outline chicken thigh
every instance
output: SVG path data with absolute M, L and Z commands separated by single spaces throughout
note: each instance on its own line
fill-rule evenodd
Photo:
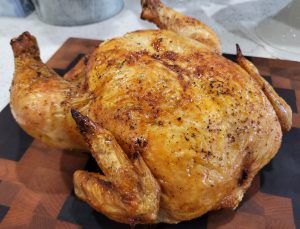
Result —
M 56 147 L 78 150 L 89 150 L 105 175 L 79 170 L 74 173 L 74 185 L 76 195 L 97 210 L 113 220 L 127 224 L 167 222 L 174 223 L 199 217 L 209 211 L 224 208 L 236 208 L 257 172 L 275 156 L 281 144 L 282 134 L 291 128 L 291 109 L 285 102 L 259 74 L 255 66 L 244 57 L 237 45 L 237 64 L 221 56 L 220 43 L 215 33 L 207 26 L 193 18 L 185 16 L 165 6 L 158 0 L 143 0 L 141 17 L 155 23 L 161 30 L 144 30 L 128 33 L 122 37 L 108 40 L 99 45 L 89 57 L 84 57 L 63 79 L 41 61 L 36 40 L 27 31 L 11 42 L 15 60 L 15 71 L 11 91 L 11 109 L 16 120 L 25 131 L 37 139 Z

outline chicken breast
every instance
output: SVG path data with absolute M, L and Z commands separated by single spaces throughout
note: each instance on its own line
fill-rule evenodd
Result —
M 290 129 L 292 112 L 287 104 L 259 74 L 256 67 L 244 58 L 238 46 L 237 63 L 228 60 L 221 55 L 220 43 L 215 33 L 208 27 L 195 19 L 183 15 L 167 7 L 157 0 L 142 1 L 142 17 L 157 24 L 161 30 L 144 30 L 128 33 L 122 37 L 111 39 L 100 44 L 90 56 L 83 59 L 68 73 L 62 79 L 40 60 L 38 47 L 35 38 L 26 32 L 11 41 L 15 59 L 15 72 L 11 90 L 11 106 L 14 116 L 23 129 L 36 138 L 48 144 L 62 148 L 90 151 L 105 175 L 78 170 L 74 175 L 75 192 L 77 196 L 111 219 L 128 224 L 165 222 L 174 223 L 199 217 L 209 211 L 224 208 L 236 208 L 257 172 L 275 156 L 281 144 L 282 134 Z

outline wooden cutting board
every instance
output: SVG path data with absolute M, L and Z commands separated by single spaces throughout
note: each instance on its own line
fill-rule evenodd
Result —
M 75 153 L 51 148 L 33 139 L 21 130 L 12 117 L 9 105 L 0 114 L 0 228 L 8 228 L 103 228 L 129 228 L 129 226 L 116 223 L 96 212 L 86 204 L 76 198 L 72 190 L 72 175 L 76 169 L 85 169 L 91 171 L 98 171 L 97 165 L 88 153 Z M 275 228 L 293 228 L 300 227 L 300 111 L 300 63 L 296 62 L 249 57 L 259 69 L 261 73 L 275 88 L 278 93 L 291 105 L 293 112 L 293 128 L 289 133 L 284 135 L 282 147 L 276 156 L 261 172 L 255 179 L 251 187 L 240 206 L 234 211 L 230 210 L 223 210 L 210 213 L 197 219 L 175 225 L 158 224 L 154 228 Z M 83 55 L 90 53 L 101 41 L 73 38 L 69 38 L 47 63 L 61 76 L 74 66 Z M 230 59 L 234 59 L 234 55 L 224 55 Z

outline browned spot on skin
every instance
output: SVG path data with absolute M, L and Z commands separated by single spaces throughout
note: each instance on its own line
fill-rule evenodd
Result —
M 131 112 L 141 112 L 144 110 L 139 106 L 131 106 L 131 107 L 119 109 L 117 109 L 114 115 L 114 119 L 119 120 L 127 121 L 131 120 Z
M 109 181 L 101 180 L 103 179 L 98 179 L 97 181 L 99 184 L 107 189 L 112 189 L 113 188 L 113 184 Z
M 85 77 L 84 81 L 82 85 L 82 89 L 81 87 L 82 92 L 87 92 L 89 87 L 88 82 L 88 81 L 87 77 Z M 84 75 L 86 76 L 88 75 Z
M 157 54 L 153 54 L 152 56 L 151 54 L 151 57 L 157 60 L 160 60 L 161 58 L 161 56 Z
M 136 155 L 143 152 L 145 148 L 148 144 L 147 138 L 146 140 L 142 135 L 141 137 L 137 137 L 134 139 L 133 150 L 134 151 L 133 156 L 132 154 L 133 159 L 137 159 L 139 156 L 140 155 Z
M 177 78 L 179 82 L 182 87 L 184 92 L 188 89 L 189 85 L 189 84 L 190 83 L 185 81 L 183 76 L 179 74 Z
M 131 205 L 132 202 L 134 202 L 136 197 L 133 195 L 128 194 L 130 193 L 122 194 L 124 193 L 120 193 L 121 198 L 123 203 L 130 205 Z
M 116 59 L 111 59 L 107 61 L 107 67 L 115 66 L 116 64 Z
M 149 91 L 149 92 L 142 96 L 141 99 L 141 100 L 145 102 L 145 107 L 150 108 L 153 114 L 153 118 L 157 118 L 157 115 L 159 111 L 158 105 L 159 105 L 162 100 L 163 102 L 163 98 L 160 94 L 154 93 L 153 93 Z M 156 113 L 153 113 L 154 112 Z
M 252 152 L 250 147 L 248 145 L 245 149 L 245 155 L 243 159 L 241 167 L 242 169 L 238 178 L 237 182 L 239 186 L 243 186 L 244 184 L 248 182 L 249 178 L 249 175 L 251 175 L 251 166 L 253 163 Z
M 140 156 L 141 155 L 137 152 L 134 152 L 131 157 L 132 157 L 132 160 L 137 160 Z
M 218 95 L 223 94 L 230 94 L 230 89 L 228 88 L 227 87 L 226 83 L 222 82 L 224 81 L 215 80 L 213 80 L 210 82 L 210 86 L 211 92 L 214 92 Z
M 204 159 L 208 159 L 212 156 L 213 156 L 211 151 L 206 151 L 202 149 L 201 152 L 204 156 Z
M 156 38 L 158 39 L 154 39 L 151 44 L 154 49 L 158 52 L 161 50 L 161 43 L 163 39 L 161 38 Z
M 194 72 L 194 76 L 197 78 L 201 78 L 204 74 L 204 72 L 202 68 L 198 66 L 197 65 Z
M 135 145 L 141 148 L 142 148 L 146 147 L 148 143 L 147 139 L 146 139 L 143 137 L 137 137 L 134 143 L 135 143 Z
M 136 113 L 142 114 L 143 112 L 143 110 L 139 107 L 133 107 L 129 108 L 117 109 L 113 117 L 116 120 L 124 124 L 131 130 L 135 130 L 138 127 L 139 123 L 135 121 L 138 121 L 132 118 L 135 112 Z
M 188 62 L 189 60 L 194 59 L 192 60 L 196 60 L 200 63 L 202 63 L 207 59 L 203 56 L 205 56 L 205 53 L 201 53 L 196 51 L 197 52 L 194 52 L 186 56 L 180 58 L 184 59 L 183 60 Z
M 162 58 L 165 58 L 169 60 L 176 61 L 174 60 L 178 59 L 178 54 L 172 51 L 167 51 L 162 54 Z
M 179 66 L 175 64 L 173 65 L 169 64 L 165 62 L 162 62 L 162 64 L 171 70 L 179 74 L 181 74 L 185 72 L 186 71 Z
M 235 136 L 231 134 L 227 134 L 228 142 L 230 143 L 234 143 L 235 141 Z
M 126 55 L 126 59 L 125 59 L 127 64 L 130 65 L 135 64 L 142 56 L 147 55 L 148 55 L 148 52 L 144 50 L 136 52 L 134 52 L 130 53 L 127 57 Z
M 178 75 L 178 79 L 181 81 L 185 80 L 184 79 L 182 75 Z
M 164 122 L 160 120 L 159 119 L 158 124 L 159 126 L 163 126 Z

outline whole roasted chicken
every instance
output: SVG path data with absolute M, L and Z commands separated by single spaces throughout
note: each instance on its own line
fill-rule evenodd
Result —
M 282 134 L 290 129 L 292 112 L 287 104 L 259 74 L 254 65 L 245 58 L 237 45 L 237 64 L 221 56 L 221 47 L 217 36 L 210 28 L 193 18 L 185 16 L 167 7 L 158 0 L 143 0 L 141 17 L 155 23 L 161 30 L 144 30 L 132 32 L 121 37 L 108 40 L 99 45 L 89 57 L 85 57 L 69 72 L 62 78 L 41 61 L 37 44 L 35 38 L 26 32 L 11 41 L 15 59 L 15 72 L 11 90 L 11 109 L 16 120 L 27 133 L 47 144 L 66 149 L 89 150 L 105 175 L 79 170 L 74 173 L 74 183 L 76 195 L 97 210 L 113 220 L 129 224 L 166 222 L 174 223 L 199 217 L 209 211 L 224 208 L 236 208 L 257 172 L 272 159 L 280 147 Z

